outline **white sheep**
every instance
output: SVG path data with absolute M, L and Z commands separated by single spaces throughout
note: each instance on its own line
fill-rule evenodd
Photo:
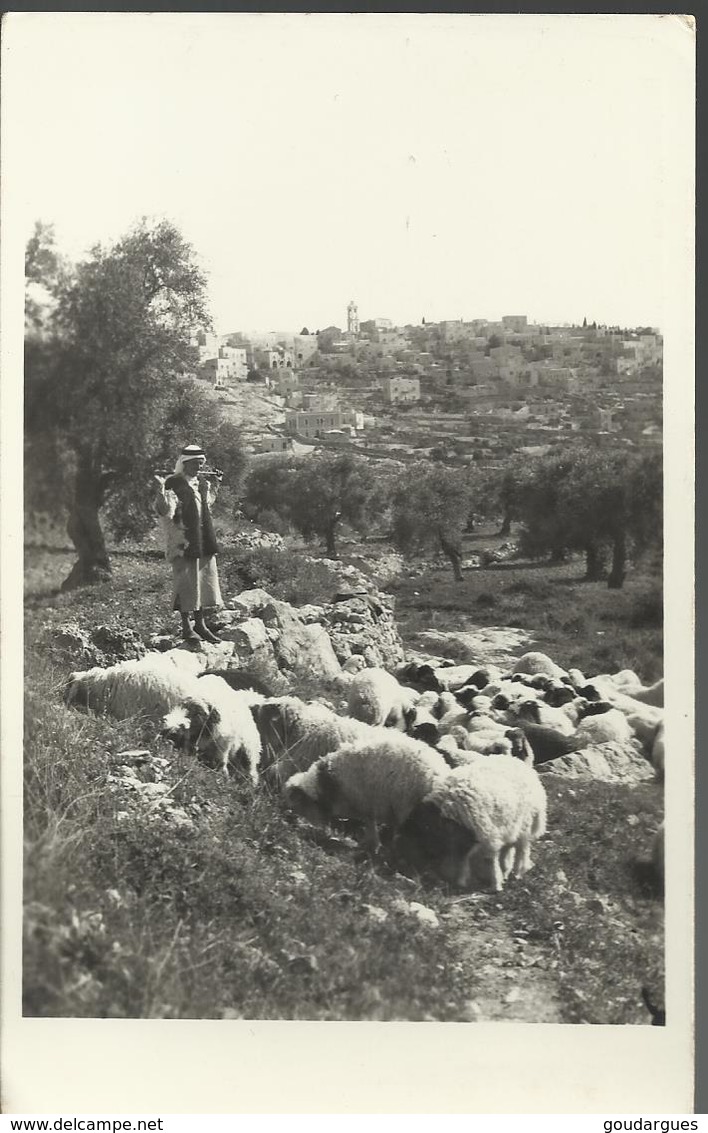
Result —
M 149 653 L 139 659 L 123 661 L 107 668 L 95 667 L 82 672 L 71 672 L 66 686 L 64 698 L 67 705 L 87 707 L 98 713 L 106 714 L 118 719 L 140 716 L 158 723 L 164 714 L 191 696 L 199 697 L 197 674 L 181 662 L 177 663 L 165 653 Z
M 436 675 L 441 691 L 457 691 L 463 687 L 470 687 L 471 682 L 478 691 L 482 686 L 488 684 L 493 675 L 486 669 L 482 670 L 478 665 L 465 664 L 450 666 L 436 670 Z
M 439 722 L 433 714 L 425 707 L 417 703 L 406 715 L 406 733 L 412 737 L 428 744 L 435 746 L 440 736 Z
M 649 686 L 636 686 L 628 690 L 629 694 L 633 699 L 650 706 L 663 708 L 664 704 L 664 679 L 661 678 Z
M 519 726 L 523 726 L 522 721 L 526 720 L 553 730 L 559 735 L 570 736 L 575 730 L 575 726 L 568 714 L 563 708 L 554 708 L 540 700 L 526 698 L 520 702 L 511 705 L 510 709 L 505 713 L 505 719 L 508 724 L 513 725 L 518 722 Z
M 418 694 L 413 690 L 400 685 L 395 676 L 383 669 L 371 668 L 354 675 L 349 685 L 347 701 L 348 714 L 355 719 L 373 726 L 386 726 L 405 731 L 407 721 L 417 700 Z
M 449 771 L 443 755 L 424 744 L 389 730 L 378 730 L 377 734 L 366 741 L 346 744 L 331 754 L 320 759 L 306 771 L 295 774 L 286 783 L 284 793 L 287 802 L 298 814 L 315 823 L 324 824 L 337 817 L 364 821 L 366 828 L 366 842 L 373 850 L 379 846 L 378 825 L 384 823 L 399 827 L 415 807 Z
M 340 716 L 317 702 L 306 703 L 293 695 L 265 699 L 251 709 L 261 738 L 263 747 L 261 771 L 265 779 L 275 785 L 281 785 L 293 774 L 307 769 L 319 758 L 332 752 L 346 742 L 368 738 L 372 730 L 370 726 L 352 718 Z
M 507 755 L 491 758 L 479 757 L 449 772 L 416 807 L 402 829 L 398 845 L 416 845 L 443 879 L 461 888 L 470 887 L 478 861 L 490 870 L 493 889 L 500 892 L 509 873 L 521 878 L 531 867 L 530 844 L 546 830 L 546 794 L 540 779 L 532 767 Z
M 664 715 L 662 707 L 643 702 L 630 693 L 617 688 L 611 676 L 605 675 L 600 675 L 592 678 L 591 685 L 600 693 L 601 697 L 620 710 L 628 716 L 635 715 L 642 718 L 648 723 L 658 724 Z
M 234 690 L 218 675 L 206 675 L 198 680 L 198 695 L 191 696 L 164 716 L 162 723 L 162 734 L 181 749 L 193 751 L 206 765 L 220 770 L 227 777 L 231 774 L 245 774 L 254 785 L 257 781 L 261 749 L 261 739 L 252 714 L 252 707 L 264 699 L 261 695 L 249 690 Z
M 512 668 L 512 674 L 522 674 L 532 676 L 540 675 L 558 679 L 569 675 L 548 656 L 542 652 L 532 651 L 522 655 Z
M 579 748 L 613 741 L 624 742 L 633 738 L 634 733 L 626 716 L 616 708 L 600 714 L 585 716 L 578 725 L 573 738 Z

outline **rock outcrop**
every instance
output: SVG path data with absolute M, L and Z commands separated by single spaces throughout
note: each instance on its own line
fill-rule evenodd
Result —
M 632 784 L 655 779 L 655 771 L 634 741 L 626 742 L 610 742 L 591 746 L 541 764 L 537 768 L 538 772 L 576 780 L 598 780 L 604 782 Z

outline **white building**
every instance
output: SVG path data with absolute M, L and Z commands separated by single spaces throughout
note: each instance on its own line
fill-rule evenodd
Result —
M 420 380 L 416 378 L 406 378 L 395 376 L 381 379 L 381 386 L 384 399 L 390 403 L 405 403 L 420 401 Z

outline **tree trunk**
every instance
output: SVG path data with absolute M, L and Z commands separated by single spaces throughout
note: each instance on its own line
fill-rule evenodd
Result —
M 585 580 L 590 581 L 598 581 L 606 577 L 604 557 L 601 549 L 595 544 L 588 544 L 585 549 L 586 557 L 586 567 Z
M 566 560 L 566 548 L 562 546 L 555 546 L 550 553 L 549 562 L 552 565 L 556 565 L 564 563 Z
M 504 513 L 502 524 L 498 533 L 499 536 L 508 536 L 511 532 L 511 514 L 507 509 Z
M 617 589 L 621 589 L 625 580 L 627 552 L 626 547 L 626 534 L 624 529 L 616 533 L 613 543 L 612 568 L 608 578 L 608 588 Z
M 74 494 L 67 526 L 67 531 L 77 551 L 78 559 L 60 588 L 65 591 L 81 586 L 106 581 L 112 572 L 99 517 L 99 510 L 102 505 L 105 479 L 101 472 L 95 469 L 90 458 L 85 454 L 80 457 L 75 479 Z
M 449 560 L 452 566 L 454 577 L 456 581 L 463 581 L 463 577 L 461 565 L 462 559 L 462 553 L 460 547 L 449 542 L 441 536 L 440 541 L 442 551 Z

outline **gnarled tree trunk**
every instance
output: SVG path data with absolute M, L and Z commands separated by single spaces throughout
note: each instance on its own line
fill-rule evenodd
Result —
M 585 547 L 586 561 L 586 568 L 585 579 L 588 581 L 598 581 L 604 578 L 606 574 L 604 556 L 601 549 L 595 543 L 590 543 Z
M 99 518 L 99 511 L 103 503 L 108 474 L 96 469 L 90 456 L 84 453 L 79 455 L 70 515 L 67 524 L 67 531 L 76 549 L 78 558 L 61 587 L 63 591 L 104 581 L 111 576 L 111 567 Z

